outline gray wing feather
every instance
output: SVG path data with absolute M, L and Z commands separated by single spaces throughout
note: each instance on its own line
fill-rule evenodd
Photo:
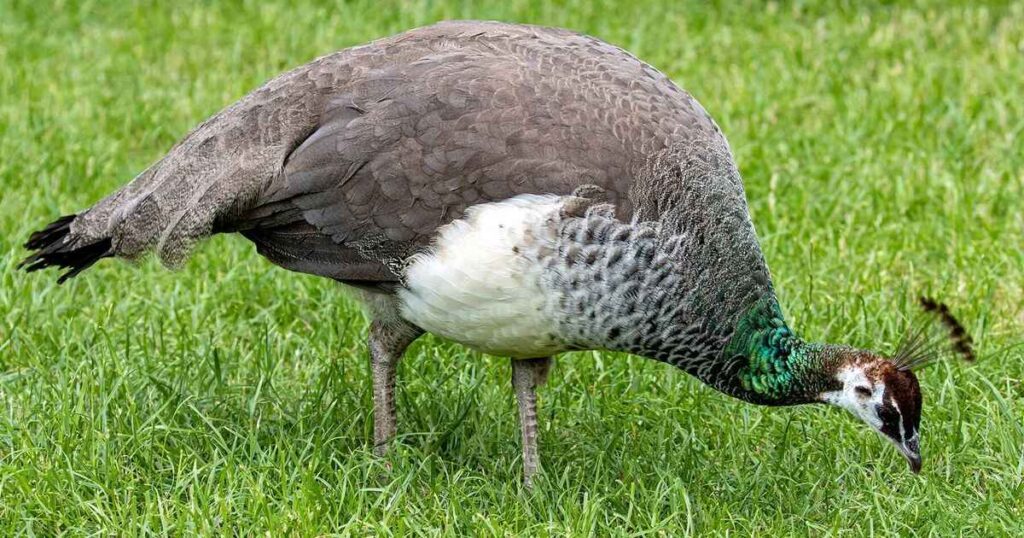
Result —
M 382 263 L 382 279 L 395 277 L 384 269 L 428 244 L 438 227 L 458 217 L 471 205 L 527 193 L 570 193 L 581 184 L 596 184 L 606 189 L 624 218 L 632 213 L 629 191 L 637 170 L 646 160 L 686 136 L 710 137 L 724 145 L 724 140 L 702 108 L 661 74 L 618 49 L 591 38 L 563 32 L 505 36 L 505 25 L 497 25 L 472 37 L 430 46 L 431 52 L 408 64 L 382 66 L 349 83 L 346 94 L 331 99 L 318 130 L 290 155 L 283 171 L 268 189 L 266 202 L 300 208 L 304 219 L 338 243 Z
M 623 218 L 633 214 L 630 187 L 641 167 L 664 149 L 698 139 L 728 148 L 717 127 L 695 100 L 654 69 L 614 46 L 565 30 L 497 23 L 449 22 L 415 30 L 326 56 L 274 79 L 195 129 L 164 157 L 129 184 L 71 221 L 68 244 L 87 245 L 110 239 L 115 256 L 134 257 L 154 246 L 167 264 L 182 261 L 195 241 L 217 231 L 242 231 L 271 260 L 288 268 L 345 280 L 394 281 L 393 263 L 427 245 L 438 227 L 462 215 L 468 206 L 525 193 L 569 193 L 584 182 L 604 187 Z

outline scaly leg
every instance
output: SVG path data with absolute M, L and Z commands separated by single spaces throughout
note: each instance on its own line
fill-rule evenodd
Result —
M 374 418 L 374 451 L 379 457 L 386 454 L 389 443 L 396 435 L 396 410 L 394 397 L 395 389 L 396 367 L 405 350 L 423 331 L 417 327 L 400 321 L 381 322 L 375 319 L 371 324 L 369 334 L 369 345 L 373 382 Z
M 551 358 L 539 358 L 535 359 L 512 359 L 512 382 L 518 403 L 521 429 L 523 457 L 523 480 L 525 487 L 530 488 L 532 484 L 533 478 L 540 468 L 539 454 L 537 448 L 538 423 L 537 416 L 537 404 L 535 388 L 546 383 Z

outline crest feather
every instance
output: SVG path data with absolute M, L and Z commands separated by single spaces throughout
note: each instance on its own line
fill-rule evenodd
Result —
M 932 364 L 949 352 L 959 355 L 966 361 L 974 361 L 976 357 L 973 348 L 973 340 L 964 327 L 952 314 L 946 304 L 932 298 L 921 296 L 918 301 L 924 313 L 923 318 L 913 325 L 901 342 L 891 361 L 900 370 L 915 370 Z M 937 336 L 933 335 L 929 329 L 935 326 L 931 322 L 931 318 L 938 318 L 945 332 Z

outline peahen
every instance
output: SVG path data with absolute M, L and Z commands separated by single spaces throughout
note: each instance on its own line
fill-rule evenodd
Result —
M 759 405 L 789 405 L 824 402 L 849 410 L 897 447 L 916 473 L 920 468 L 919 437 L 921 394 L 913 369 L 938 356 L 917 332 L 891 357 L 845 346 L 803 342 L 786 325 L 747 209 L 743 187 L 726 139 L 702 106 L 661 73 L 622 50 L 594 38 L 560 29 L 486 22 L 444 22 L 331 54 L 277 77 L 198 126 L 132 182 L 81 213 L 60 218 L 30 238 L 25 247 L 35 251 L 22 263 L 31 271 L 54 265 L 66 268 L 60 283 L 107 257 L 136 258 L 153 249 L 171 267 L 185 260 L 195 242 L 211 234 L 238 232 L 253 242 L 261 255 L 285 269 L 331 278 L 355 289 L 372 314 L 369 337 L 373 384 L 375 450 L 382 455 L 396 432 L 395 367 L 408 345 L 426 330 L 484 352 L 512 358 L 512 378 L 521 420 L 524 478 L 528 485 L 538 469 L 536 387 L 545 382 L 552 355 L 573 350 L 619 350 L 675 365 L 725 394 Z M 947 321 L 959 344 L 969 352 L 969 339 L 942 304 L 925 303 Z

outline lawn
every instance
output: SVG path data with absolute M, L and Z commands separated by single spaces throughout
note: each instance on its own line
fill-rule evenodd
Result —
M 508 0 L 485 7 L 446 1 L 311 3 L 140 4 L 0 1 L 0 535 L 222 534 L 227 535 L 683 535 L 1024 535 L 1024 348 L 1020 347 L 1024 323 L 1024 4 L 906 5 L 782 3 L 719 6 L 663 0 L 654 3 Z M 752 215 L 790 323 L 806 337 L 891 351 L 914 312 L 913 296 L 927 292 L 947 300 L 974 334 L 981 360 L 974 365 L 944 362 L 922 373 L 924 472 L 916 477 L 893 448 L 839 410 L 821 407 L 759 408 L 728 398 L 664 364 L 615 354 L 577 353 L 558 358 L 542 398 L 541 452 L 547 474 L 532 492 L 520 487 L 518 427 L 507 359 L 484 356 L 428 336 L 413 346 L 399 370 L 399 443 L 386 464 L 373 456 L 369 367 L 363 340 L 368 319 L 333 282 L 274 269 L 242 237 L 217 237 L 204 244 L 186 266 L 172 273 L 150 258 L 137 267 L 109 260 L 61 287 L 54 275 L 15 271 L 27 234 L 56 217 L 86 207 L 145 168 L 197 123 L 281 71 L 331 51 L 446 18 L 483 18 L 567 26 L 620 45 L 657 67 L 696 96 L 728 135 L 746 183 Z

